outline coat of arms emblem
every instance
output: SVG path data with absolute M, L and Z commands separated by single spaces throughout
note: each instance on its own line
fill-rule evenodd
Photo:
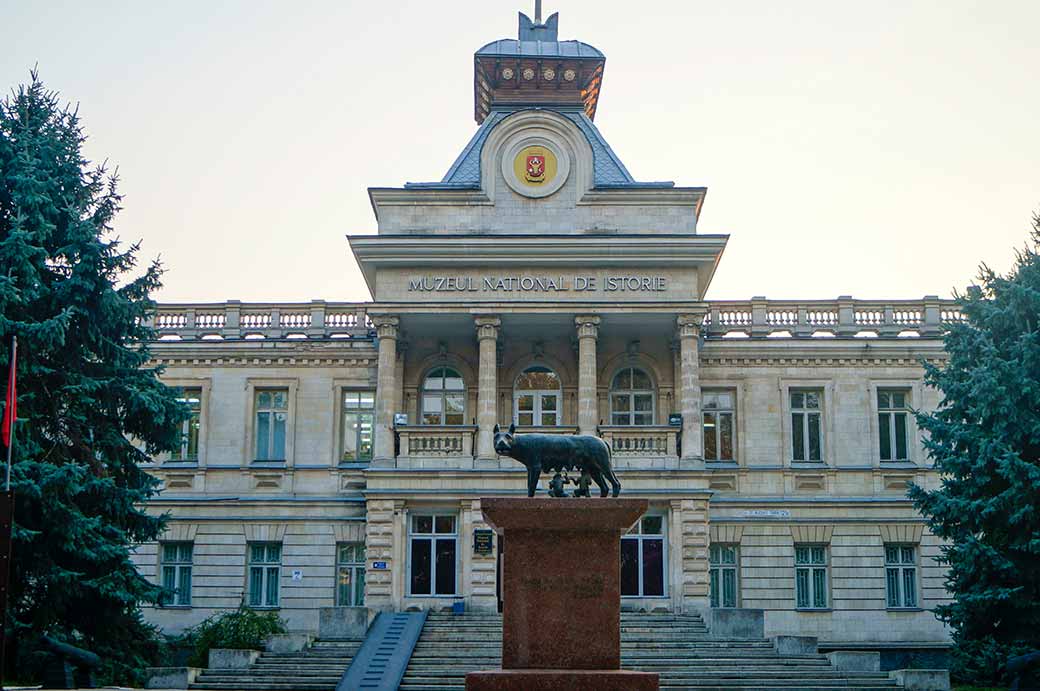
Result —
M 530 183 L 543 183 L 545 174 L 545 159 L 543 155 L 537 154 L 526 156 L 526 173 L 525 180 Z

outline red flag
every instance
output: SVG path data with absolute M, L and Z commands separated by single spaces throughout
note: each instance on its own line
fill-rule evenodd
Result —
M 10 448 L 13 428 L 17 415 L 16 369 L 17 345 L 17 341 L 12 337 L 12 343 L 7 390 L 2 426 L 2 436 L 3 442 L 6 447 Z

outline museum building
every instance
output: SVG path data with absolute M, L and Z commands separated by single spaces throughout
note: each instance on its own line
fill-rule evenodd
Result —
M 492 429 L 514 423 L 519 433 L 594 434 L 608 442 L 624 496 L 649 499 L 650 510 L 621 541 L 623 609 L 707 613 L 716 608 L 763 610 L 766 634 L 814 635 L 832 644 L 942 646 L 949 634 L 929 611 L 947 598 L 936 539 L 906 497 L 907 483 L 937 484 L 911 411 L 936 407 L 939 394 L 923 385 L 922 361 L 942 362 L 941 325 L 958 317 L 955 305 L 932 296 L 914 300 L 705 300 L 728 237 L 697 232 L 706 188 L 635 180 L 594 124 L 606 57 L 587 42 L 557 39 L 557 15 L 534 23 L 521 13 L 518 38 L 492 41 L 474 54 L 475 131 L 442 180 L 369 190 L 379 233 L 349 235 L 349 244 L 373 298 L 371 302 L 162 304 L 155 315 L 154 361 L 192 409 L 179 451 L 149 466 L 165 487 L 150 510 L 171 515 L 168 530 L 157 543 L 139 545 L 135 558 L 141 572 L 175 592 L 164 606 L 147 610 L 150 620 L 173 632 L 240 604 L 277 609 L 293 629 L 314 631 L 328 608 L 365 606 L 378 611 L 461 606 L 472 611 L 497 611 L 500 542 L 482 521 L 480 497 L 525 495 L 525 470 L 517 461 L 496 455 Z

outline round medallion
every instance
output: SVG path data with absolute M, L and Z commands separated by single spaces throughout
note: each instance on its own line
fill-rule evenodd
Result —
M 555 71 L 551 68 L 546 68 L 543 72 L 543 79 L 546 81 L 553 81 L 556 75 Z
M 522 72 L 523 79 L 529 81 L 533 79 L 535 75 L 534 69 L 529 67 L 530 68 L 525 68 Z
M 564 148 L 555 140 L 540 136 L 528 134 L 514 139 L 503 149 L 502 172 L 508 185 L 517 193 L 527 197 L 536 198 L 546 197 L 558 191 L 566 181 L 569 173 L 569 158 Z
M 501 74 L 502 79 L 507 80 L 511 80 L 515 77 L 514 69 L 507 67 L 502 69 Z
M 568 82 L 574 81 L 576 77 L 576 72 L 572 69 L 566 69 L 563 74 L 563 79 Z

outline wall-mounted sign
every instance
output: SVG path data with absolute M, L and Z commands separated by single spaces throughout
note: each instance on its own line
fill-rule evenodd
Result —
M 493 531 L 488 529 L 475 529 L 473 536 L 473 550 L 475 555 L 488 556 L 493 555 Z
M 408 292 L 571 292 L 591 292 L 602 291 L 610 293 L 639 292 L 664 292 L 668 290 L 668 277 L 659 275 L 650 276 L 640 275 L 608 275 L 604 276 L 586 275 L 560 276 L 498 276 L 427 275 L 408 277 Z
M 403 426 L 408 424 L 408 417 L 407 413 L 394 413 L 393 418 L 393 424 L 396 426 Z
M 302 570 L 292 570 L 291 575 L 291 580 L 296 581 L 302 581 L 303 575 Z
M 388 566 L 386 561 L 375 561 L 371 563 L 374 570 L 387 570 Z
M 765 509 L 744 510 L 744 516 L 748 518 L 771 518 L 775 519 L 780 518 L 790 518 L 790 511 L 781 509 L 773 509 L 769 510 Z
M 683 418 L 681 413 L 670 413 L 668 419 L 668 424 L 671 426 L 681 426 Z

